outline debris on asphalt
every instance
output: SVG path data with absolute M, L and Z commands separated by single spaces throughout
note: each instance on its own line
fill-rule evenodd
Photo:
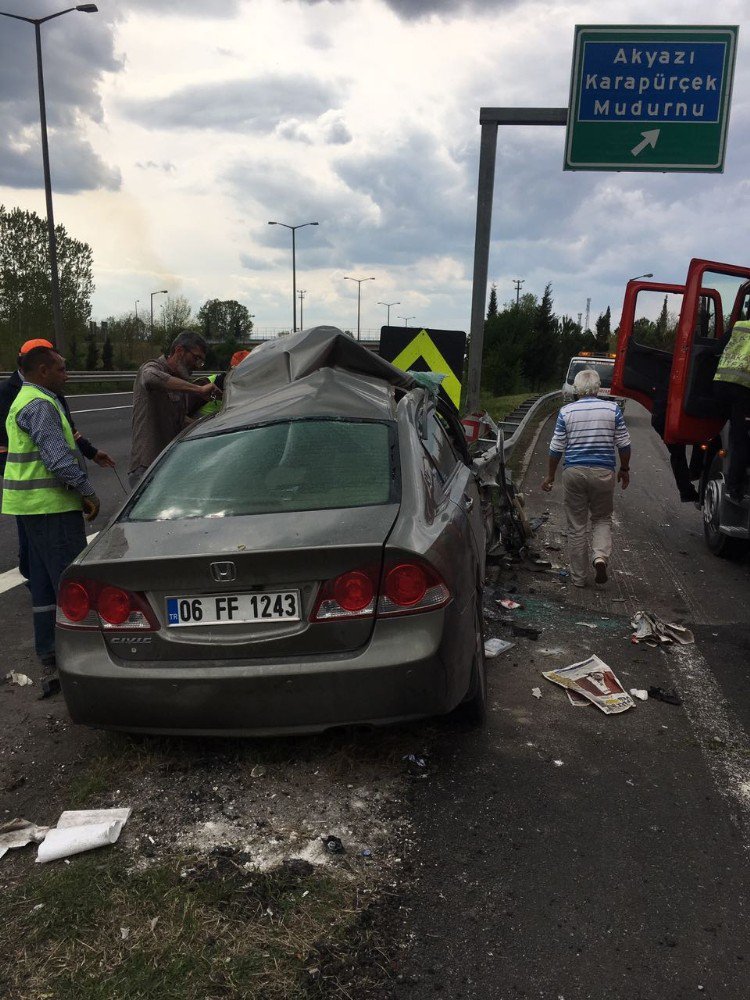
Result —
M 516 644 L 499 638 L 492 638 L 484 642 L 484 647 L 485 657 L 493 658 L 513 647 Z
M 517 624 L 514 622 L 512 626 L 512 634 L 517 637 L 524 637 L 537 641 L 541 633 L 541 629 L 528 626 L 524 626 Z
M 558 767 L 562 767 L 564 762 L 559 759 L 557 759 L 553 761 L 554 766 Z
M 542 693 L 540 688 L 538 687 L 534 687 L 531 691 L 532 696 L 536 698 L 537 699 L 541 699 L 542 697 Z
M 623 688 L 611 668 L 594 654 L 588 658 L 561 669 L 543 672 L 545 678 L 553 683 L 576 692 L 590 701 L 606 714 L 617 714 L 635 706 L 635 702 Z
M 7 792 L 11 792 L 15 791 L 19 788 L 25 783 L 27 779 L 24 775 L 20 775 L 13 779 L 5 786 L 4 790 Z
M 427 773 L 428 763 L 427 755 L 423 754 L 412 754 L 404 755 L 403 760 L 407 762 L 406 772 L 412 776 L 425 777 Z
M 42 863 L 63 859 L 76 854 L 115 843 L 131 813 L 131 808 L 113 808 L 109 809 L 77 810 L 63 811 L 55 828 L 51 828 L 39 848 L 36 861 Z
M 659 686 L 651 686 L 648 690 L 648 696 L 653 699 L 677 706 L 682 705 L 682 700 L 676 689 L 666 689 Z
M 5 675 L 5 678 L 9 683 L 21 686 L 33 685 L 33 680 L 25 674 L 15 671 L 11 671 Z
M 25 846 L 31 842 L 40 843 L 48 833 L 49 828 L 45 826 L 40 826 L 21 818 L 15 818 L 0 825 L 0 859 L 11 849 Z
M 673 643 L 684 644 L 690 644 L 694 642 L 693 632 L 683 626 L 673 623 L 666 622 L 653 613 L 638 611 L 634 615 L 630 623 L 634 631 L 631 637 L 631 643 L 643 643 L 654 646 Z
M 523 607 L 523 605 L 511 599 L 506 598 L 504 599 L 499 599 L 496 603 L 501 606 L 508 610 L 514 610 L 519 609 Z
M 640 700 L 645 701 L 647 700 L 649 695 L 647 689 L 640 689 L 634 688 L 630 689 L 629 693 Z
M 321 838 L 326 851 L 331 854 L 340 854 L 346 852 L 340 838 L 333 835 L 328 835 Z
M 599 627 L 594 623 L 592 623 L 583 621 L 579 621 L 574 623 L 576 624 L 574 625 L 586 627 L 590 629 L 596 629 Z
M 552 563 L 550 560 L 542 558 L 535 558 L 533 561 L 534 565 L 539 568 L 552 568 Z
M 549 518 L 549 514 L 547 513 L 542 515 L 534 517 L 529 520 L 529 526 L 532 532 L 536 532 Z

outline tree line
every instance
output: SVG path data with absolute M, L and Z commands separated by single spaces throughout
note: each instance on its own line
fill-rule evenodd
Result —
M 188 299 L 181 295 L 169 296 L 155 315 L 153 328 L 133 311 L 110 316 L 97 325 L 91 323 L 91 297 L 94 291 L 92 250 L 88 244 L 71 236 L 64 226 L 57 224 L 56 233 L 63 324 L 67 335 L 67 364 L 70 369 L 113 371 L 137 368 L 143 361 L 165 350 L 182 329 L 192 329 L 204 335 L 209 342 L 206 367 L 219 368 L 227 367 L 232 354 L 247 342 L 253 328 L 252 316 L 246 306 L 235 300 L 207 299 L 194 316 Z M 53 336 L 51 284 L 46 220 L 35 213 L 0 205 L 0 368 L 7 370 L 14 367 L 19 345 L 27 339 Z
M 496 287 L 493 283 L 484 328 L 484 341 L 482 375 L 482 388 L 494 395 L 502 395 L 557 388 L 564 378 L 571 357 L 583 351 L 609 352 L 612 348 L 611 311 L 609 307 L 597 318 L 594 332 L 583 329 L 581 324 L 566 315 L 558 316 L 554 313 L 551 284 L 547 284 L 541 299 L 529 292 L 498 308 Z

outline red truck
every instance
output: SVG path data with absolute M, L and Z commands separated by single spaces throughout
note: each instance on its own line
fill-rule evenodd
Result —
M 664 442 L 702 447 L 706 457 L 698 486 L 706 544 L 715 555 L 733 557 L 747 550 L 750 539 L 750 501 L 737 504 L 725 497 L 724 473 L 727 461 L 727 430 L 725 416 L 713 393 L 713 378 L 727 335 L 736 321 L 750 318 L 750 268 L 701 259 L 692 259 L 684 285 L 635 280 L 626 285 L 611 392 L 635 399 L 652 412 L 655 404 L 666 405 Z

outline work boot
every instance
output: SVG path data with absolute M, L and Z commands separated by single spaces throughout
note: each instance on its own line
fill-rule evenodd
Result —
M 595 559 L 593 564 L 595 572 L 595 582 L 600 585 L 606 584 L 608 579 L 606 563 L 604 559 Z

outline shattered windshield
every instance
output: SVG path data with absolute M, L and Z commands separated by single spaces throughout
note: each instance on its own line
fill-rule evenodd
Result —
M 390 425 L 379 422 L 314 419 L 281 422 L 177 442 L 152 474 L 126 515 L 130 521 L 173 520 L 196 517 L 214 518 L 252 514 L 356 507 L 389 503 L 398 500 L 395 431 Z

